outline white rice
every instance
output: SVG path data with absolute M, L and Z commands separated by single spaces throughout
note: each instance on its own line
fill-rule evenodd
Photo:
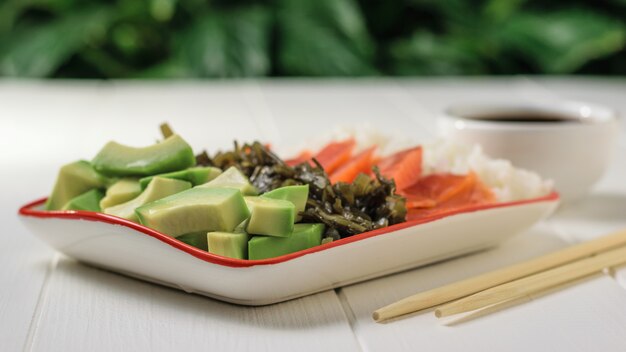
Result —
M 549 194 L 553 188 L 553 182 L 549 180 L 543 180 L 537 173 L 514 167 L 510 161 L 502 159 L 492 159 L 483 153 L 482 148 L 478 145 L 469 146 L 457 144 L 446 140 L 441 139 L 424 145 L 423 164 L 423 174 L 440 173 L 467 174 L 470 170 L 475 172 L 481 181 L 493 191 L 499 201 L 504 202 L 535 198 Z
M 404 149 L 418 144 L 412 139 L 405 136 L 399 136 L 394 134 L 393 138 L 387 133 L 385 133 L 367 123 L 359 125 L 341 126 L 336 127 L 329 133 L 319 135 L 312 139 L 308 139 L 300 145 L 292 146 L 287 150 L 279 150 L 285 153 L 280 155 L 296 156 L 300 151 L 305 150 L 317 151 L 330 142 L 334 140 L 344 140 L 353 137 L 356 141 L 356 153 L 373 145 L 377 145 L 377 153 L 381 155 L 389 155 L 396 151 Z
M 419 144 L 423 146 L 423 158 L 422 171 L 424 175 L 435 173 L 467 174 L 470 170 L 475 172 L 482 182 L 492 190 L 500 202 L 507 202 L 534 198 L 548 195 L 553 189 L 553 182 L 549 180 L 543 180 L 537 173 L 514 167 L 509 160 L 488 158 L 484 153 L 479 145 L 468 146 L 441 139 L 426 143 L 417 143 L 409 138 L 387 135 L 369 126 L 337 127 L 332 133 L 306 144 L 310 150 L 317 150 L 332 140 L 338 140 L 353 137 L 357 142 L 357 149 L 363 149 L 373 145 L 377 145 L 379 154 L 384 156 L 409 147 Z

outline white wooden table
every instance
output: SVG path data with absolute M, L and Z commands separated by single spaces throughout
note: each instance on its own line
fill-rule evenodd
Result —
M 588 79 L 545 79 L 517 77 L 498 79 L 431 79 L 411 80 L 187 82 L 116 82 L 112 83 L 0 81 L 0 210 L 0 351 L 210 351 L 469 351 L 626 351 L 626 267 L 612 276 L 598 275 L 566 289 L 498 313 L 453 327 L 441 326 L 431 314 L 416 315 L 388 324 L 375 324 L 370 317 L 372 310 L 410 294 L 513 263 L 621 228 L 626 228 L 626 128 L 623 123 L 614 162 L 606 175 L 585 200 L 562 208 L 555 216 L 493 250 L 276 305 L 254 308 L 237 306 L 157 286 L 79 264 L 52 251 L 29 234 L 19 222 L 16 212 L 19 205 L 49 193 L 59 165 L 80 158 L 90 158 L 109 138 L 135 145 L 152 143 L 158 136 L 158 124 L 166 120 L 196 148 L 228 148 L 234 138 L 241 140 L 262 139 L 280 147 L 299 144 L 302 140 L 331 129 L 335 124 L 370 124 L 384 131 L 413 138 L 417 142 L 436 135 L 434 119 L 445 105 L 470 100 L 573 98 L 606 104 L 619 110 L 626 117 L 626 80 Z

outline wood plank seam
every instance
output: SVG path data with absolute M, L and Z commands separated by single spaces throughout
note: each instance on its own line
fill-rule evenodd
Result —
M 282 138 L 277 127 L 276 119 L 273 114 L 269 104 L 266 99 L 258 82 L 254 81 L 243 85 L 241 88 L 243 99 L 251 117 L 255 124 L 256 129 L 265 140 L 264 142 L 270 142 L 275 145 L 280 144 L 282 140 Z
M 31 321 L 29 325 L 28 332 L 23 349 L 24 352 L 31 351 L 34 343 L 43 312 L 48 300 L 47 294 L 49 290 L 51 279 L 60 257 L 59 253 L 55 252 L 46 269 L 45 277 L 43 282 Z
M 555 219 L 549 218 L 546 223 L 551 227 L 558 237 L 571 244 L 576 244 L 581 241 L 576 240 L 574 235 L 567 232 Z M 603 273 L 612 279 L 622 289 L 626 290 L 626 282 L 622 282 L 620 281 L 616 272 L 622 270 L 626 270 L 626 265 L 621 265 L 619 266 L 613 267 Z
M 349 302 L 348 298 L 346 296 L 343 292 L 342 288 L 337 288 L 333 290 L 339 301 L 343 311 L 344 315 L 348 322 L 354 338 L 359 349 L 364 352 L 367 351 L 366 344 L 361 338 L 356 329 L 357 320 L 353 309 Z
M 263 92 L 263 88 L 258 81 L 254 81 L 251 85 L 247 85 L 242 88 L 242 94 L 247 105 L 250 111 L 250 115 L 255 123 L 257 131 L 265 138 L 272 142 L 278 144 L 283 140 L 277 125 L 277 120 L 272 111 L 271 106 Z M 340 304 L 344 317 L 348 323 L 354 339 L 360 351 L 365 351 L 364 345 L 355 330 L 356 319 L 353 311 L 348 302 L 346 297 L 341 293 L 340 288 L 332 290 Z
M 400 112 L 410 118 L 411 120 L 416 122 L 423 130 L 427 132 L 429 136 L 434 137 L 437 135 L 437 131 L 433 129 L 431 125 L 425 122 L 423 116 L 429 116 L 436 115 L 438 112 L 432 110 L 411 98 L 411 94 L 394 79 L 393 85 L 388 86 L 387 89 L 390 93 L 385 96 L 385 99 Z

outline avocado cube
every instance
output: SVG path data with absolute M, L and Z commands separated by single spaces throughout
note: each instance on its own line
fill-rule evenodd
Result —
M 194 186 L 203 184 L 212 180 L 222 173 L 221 169 L 213 167 L 193 167 L 184 170 L 167 173 L 141 178 L 139 181 L 142 190 L 146 188 L 152 178 L 158 176 L 158 177 L 178 179 L 190 182 Z
M 281 237 L 286 237 L 290 236 L 293 230 L 295 215 L 295 207 L 293 203 L 285 200 L 257 197 L 246 197 L 245 199 L 251 214 L 246 231 L 251 234 Z
M 245 196 L 253 196 L 258 195 L 258 191 L 250 182 L 247 176 L 244 175 L 240 170 L 233 166 L 232 166 L 212 180 L 204 184 L 197 186 L 203 188 L 233 188 L 237 189 Z
M 57 177 L 54 188 L 51 195 L 48 199 L 45 206 L 46 210 L 60 210 L 72 199 L 94 188 L 104 188 L 107 181 L 107 179 L 96 171 L 88 161 L 78 161 L 62 166 Z
M 76 210 L 98 212 L 102 211 L 99 205 L 101 200 L 104 196 L 104 192 L 99 189 L 93 189 L 82 194 L 74 198 L 67 203 L 61 210 Z
M 307 198 L 308 200 L 309 185 L 294 185 L 292 186 L 287 186 L 278 188 L 263 194 L 260 196 L 265 198 L 280 199 L 289 201 L 293 203 L 295 207 L 296 215 L 296 222 L 301 220 L 300 212 L 304 212 L 306 206 Z
M 247 233 L 243 232 L 239 233 L 219 232 L 208 232 L 206 236 L 208 242 L 209 252 L 212 253 L 227 257 L 239 259 L 247 259 L 248 244 L 249 236 Z
M 142 190 L 137 179 L 131 178 L 124 178 L 118 180 L 114 183 L 106 190 L 106 194 L 104 198 L 100 201 L 100 208 L 105 209 L 119 204 L 124 203 L 138 196 L 142 191 Z
M 185 243 L 192 246 L 205 251 L 209 251 L 208 250 L 207 234 L 202 231 L 201 232 L 191 233 L 182 235 L 176 238 L 176 239 Z
M 147 204 L 168 196 L 190 189 L 192 185 L 188 182 L 174 179 L 155 177 L 141 194 L 135 198 L 127 202 L 119 204 L 115 206 L 104 209 L 104 213 L 117 216 L 137 223 L 139 220 L 136 215 L 135 210 L 142 205 Z
M 146 226 L 172 237 L 177 237 L 184 234 L 202 231 L 206 232 L 215 231 L 232 232 L 234 228 L 250 216 L 248 208 L 240 191 L 230 188 L 204 188 L 197 187 L 184 191 L 142 206 L 135 210 L 141 223 Z
M 101 173 L 110 176 L 147 176 L 174 171 L 182 170 L 195 165 L 195 157 L 191 148 L 179 135 L 172 135 L 161 142 L 150 146 L 137 148 L 123 145 L 112 141 L 106 144 L 95 157 L 92 162 L 96 170 Z
M 291 236 L 282 238 L 278 237 L 256 236 L 252 237 L 248 242 L 248 259 L 253 260 L 271 258 L 291 253 L 320 245 L 321 241 L 321 237 L 324 231 L 324 224 L 317 223 L 311 224 L 295 224 L 293 232 Z

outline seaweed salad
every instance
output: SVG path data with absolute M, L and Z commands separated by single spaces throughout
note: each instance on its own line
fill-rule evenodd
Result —
M 262 193 L 285 186 L 305 184 L 309 186 L 309 195 L 305 211 L 300 214 L 304 221 L 319 222 L 326 224 L 325 236 L 335 240 L 341 238 L 403 222 L 406 218 L 405 198 L 395 193 L 395 180 L 383 177 L 376 166 L 373 167 L 373 177 L 360 172 L 352 182 L 343 182 L 331 183 L 328 174 L 315 158 L 290 166 L 267 147 L 259 142 L 241 145 L 235 142 L 232 150 L 218 152 L 211 156 L 205 151 L 196 156 L 196 163 L 201 166 L 213 166 L 224 170 L 234 165 L 249 178 L 251 183 Z

